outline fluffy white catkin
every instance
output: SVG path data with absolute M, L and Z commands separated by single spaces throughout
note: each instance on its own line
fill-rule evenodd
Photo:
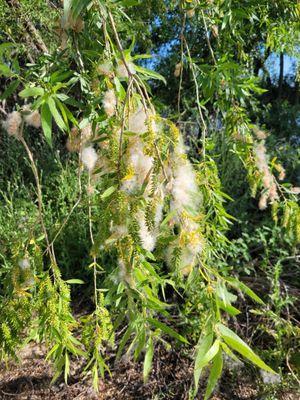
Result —
M 88 171 L 92 171 L 94 168 L 96 164 L 98 158 L 97 154 L 95 150 L 92 146 L 87 146 L 89 147 L 86 147 L 82 150 L 81 157 L 82 162 L 87 169 Z

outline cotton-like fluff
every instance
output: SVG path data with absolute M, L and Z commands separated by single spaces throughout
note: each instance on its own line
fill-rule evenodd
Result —
M 131 193 L 140 188 L 149 174 L 153 166 L 153 157 L 144 154 L 144 145 L 140 137 L 134 137 L 129 139 L 129 143 L 127 151 L 127 162 L 129 166 L 133 169 L 134 173 L 129 179 L 125 179 L 122 183 L 121 189 L 129 193 Z
M 295 194 L 300 194 L 300 187 L 292 187 L 291 190 L 292 193 Z
M 82 162 L 89 172 L 91 172 L 94 168 L 96 164 L 98 158 L 97 154 L 95 150 L 92 146 L 87 146 L 89 147 L 86 147 L 82 150 L 81 157 Z
M 172 187 L 171 191 L 172 199 L 170 205 L 171 211 L 175 211 L 179 214 L 185 210 L 189 211 L 196 212 L 201 200 L 201 198 L 197 184 L 196 179 L 196 175 L 194 170 L 191 164 L 188 160 L 181 160 L 175 168 L 174 173 L 174 178 L 172 182 Z
M 197 185 L 195 169 L 187 158 L 186 153 L 187 148 L 184 143 L 182 136 L 180 136 L 173 157 L 173 177 L 171 169 L 169 173 L 171 177 L 168 187 L 171 193 L 172 199 L 170 205 L 171 211 L 176 211 L 179 218 L 181 212 L 185 210 L 195 213 L 197 210 L 201 201 L 201 196 Z
M 123 61 L 121 61 L 123 60 L 119 61 L 116 72 L 118 76 L 118 77 L 123 78 L 128 78 L 128 71 L 127 69 L 128 68 L 130 73 L 133 74 L 137 73 L 136 72 L 135 68 L 133 63 L 129 61 L 127 61 L 126 66 L 127 64 L 127 68 L 126 67 Z
M 203 241 L 202 237 L 200 233 L 199 225 L 195 222 L 188 218 L 184 218 L 181 222 L 182 222 L 181 231 L 179 237 L 167 248 L 166 253 L 166 261 L 168 265 L 171 269 L 174 268 L 173 263 L 174 252 L 175 248 L 180 248 L 179 272 L 184 276 L 190 273 L 197 262 L 197 257 L 201 254 L 203 247 Z
M 154 222 L 156 228 L 158 228 L 162 220 L 163 216 L 163 201 L 161 201 L 157 203 L 155 211 Z
M 129 116 L 128 127 L 131 132 L 137 133 L 141 134 L 147 132 L 148 128 L 146 122 L 147 124 L 147 115 L 144 108 L 140 107 L 137 111 Z
M 156 230 L 150 231 L 146 223 L 145 217 L 145 213 L 141 210 L 137 213 L 137 220 L 139 224 L 139 235 L 142 243 L 142 247 L 146 250 L 152 252 L 154 249 L 156 244 L 156 240 L 157 234 Z
M 268 194 L 264 193 L 260 196 L 260 197 L 258 205 L 259 209 L 263 211 L 264 210 L 267 208 Z
M 267 133 L 264 131 L 260 129 L 256 126 L 254 126 L 253 129 L 253 131 L 257 139 L 262 140 L 266 139 L 267 137 Z
M 83 143 L 88 142 L 86 141 L 90 140 L 93 135 L 92 126 L 89 122 L 88 124 L 84 126 L 81 130 L 80 135 L 82 142 Z
M 130 271 L 128 271 L 128 268 L 127 268 L 125 263 L 124 260 L 120 259 L 118 259 L 119 273 L 119 277 L 120 281 L 124 281 L 130 286 L 132 286 L 133 282 Z
M 177 79 L 181 74 L 182 68 L 182 63 L 180 62 L 175 65 L 174 75 Z
M 280 375 L 269 372 L 264 370 L 260 370 L 260 374 L 264 384 L 278 384 L 281 382 L 281 378 Z
M 128 229 L 126 225 L 125 224 L 119 225 L 112 225 L 110 229 L 111 233 L 115 235 L 118 238 L 120 238 L 127 235 L 128 233 Z
M 117 101 L 114 90 L 111 89 L 111 90 L 106 91 L 102 102 L 105 112 L 109 117 L 113 116 L 115 114 L 116 110 Z
M 41 118 L 39 112 L 36 110 L 29 114 L 25 115 L 24 119 L 27 125 L 32 126 L 37 129 L 39 129 L 41 126 Z
M 30 262 L 28 258 L 24 258 L 20 260 L 19 260 L 18 264 L 21 269 L 24 270 L 29 269 L 30 267 Z
M 112 64 L 110 62 L 106 62 L 106 63 L 99 64 L 97 67 L 97 71 L 100 75 L 104 75 L 109 76 L 112 74 Z
M 259 209 L 264 210 L 267 206 L 268 201 L 272 203 L 279 198 L 277 191 L 276 181 L 275 181 L 274 177 L 270 171 L 268 164 L 268 159 L 264 142 L 260 142 L 254 146 L 254 152 L 256 159 L 256 164 L 258 169 L 262 176 L 262 183 L 265 190 L 262 194 L 259 201 Z
M 72 127 L 71 131 L 70 132 L 69 137 L 66 144 L 67 150 L 71 152 L 79 152 L 82 146 L 83 145 L 90 140 L 93 134 L 91 124 L 87 124 L 85 127 L 80 130 L 76 127 Z
M 19 137 L 21 133 L 20 130 L 20 129 L 22 122 L 22 118 L 21 114 L 17 111 L 13 111 L 13 112 L 8 114 L 6 119 L 3 123 L 3 126 L 4 128 L 10 136 Z

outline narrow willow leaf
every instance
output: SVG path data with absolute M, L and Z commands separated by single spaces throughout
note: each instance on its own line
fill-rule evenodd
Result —
M 40 87 L 30 87 L 23 89 L 19 94 L 19 96 L 23 98 L 32 97 L 43 96 L 44 94 L 44 89 Z
M 164 77 L 160 74 L 152 70 L 150 70 L 146 68 L 139 66 L 135 65 L 135 67 L 136 71 L 142 74 L 148 78 L 149 79 L 154 79 L 163 81 L 166 85 L 166 81 Z
M 8 76 L 12 75 L 12 71 L 10 69 L 6 64 L 0 63 L 0 76 L 2 75 L 6 77 L 10 77 Z
M 143 376 L 144 382 L 146 382 L 148 378 L 152 368 L 152 363 L 153 359 L 154 349 L 152 337 L 149 337 L 146 348 L 145 358 L 144 359 L 143 372 Z
M 171 336 L 184 343 L 188 344 L 188 342 L 186 338 L 179 334 L 171 328 L 165 324 L 153 318 L 148 318 L 147 321 L 151 324 L 160 329 L 164 332 L 170 336 Z
M 120 343 L 118 349 L 116 356 L 116 359 L 117 361 L 120 357 L 122 353 L 124 348 L 130 337 L 132 332 L 132 328 L 133 327 L 129 326 L 124 334 Z
M 208 364 L 215 356 L 218 352 L 220 347 L 220 340 L 218 339 L 216 339 L 212 346 L 209 349 L 201 359 L 198 358 L 196 361 L 198 362 L 196 363 L 195 364 L 195 369 L 200 369 L 200 370 Z
M 70 363 L 68 354 L 66 351 L 65 356 L 65 362 L 64 375 L 64 379 L 67 384 L 67 380 L 70 372 Z
M 231 330 L 227 327 L 219 323 L 216 327 L 220 333 L 220 334 L 223 339 L 231 348 L 239 353 L 249 360 L 253 363 L 260 367 L 260 368 L 270 372 L 275 373 L 268 365 L 266 365 L 262 359 L 254 353 L 252 349 L 237 335 Z
M 56 105 L 55 101 L 53 97 L 49 97 L 47 101 L 50 111 L 53 117 L 59 128 L 63 131 L 67 130 L 66 124 L 65 123 L 56 106 Z
M 210 373 L 207 384 L 204 400 L 208 400 L 214 389 L 216 385 L 216 384 L 220 377 L 222 372 L 223 367 L 223 363 L 222 352 L 220 348 L 218 352 L 216 355 L 213 360 L 213 364 L 211 368 Z
M 45 137 L 46 140 L 50 147 L 52 147 L 52 115 L 50 111 L 49 107 L 47 103 L 44 103 L 41 108 L 41 121 L 43 130 Z
M 71 7 L 72 17 L 75 19 L 80 15 L 84 8 L 85 10 L 91 2 L 91 0 L 71 0 Z
M 97 364 L 96 363 L 93 365 L 92 372 L 92 380 L 94 389 L 97 391 L 99 390 L 99 380 Z
M 236 315 L 240 314 L 240 310 L 239 310 L 233 306 L 229 304 L 225 304 L 222 300 L 218 299 L 217 298 L 217 303 L 220 308 L 225 311 L 230 315 L 232 316 L 236 316 Z
M 71 279 L 64 281 L 69 284 L 84 284 L 85 282 L 80 279 Z
M 198 391 L 199 380 L 201 375 L 202 369 L 198 367 L 200 366 L 201 361 L 205 355 L 211 347 L 213 340 L 213 334 L 211 333 L 202 338 L 198 344 L 197 346 L 195 360 L 194 375 L 195 395 Z
M 112 186 L 110 187 L 104 191 L 102 195 L 101 194 L 101 199 L 104 199 L 110 196 L 116 189 L 116 187 L 114 186 Z
M 11 82 L 0 97 L 1 100 L 3 100 L 9 97 L 17 88 L 20 84 L 20 82 L 19 80 L 15 80 Z
M 240 290 L 250 297 L 251 298 L 256 302 L 263 305 L 265 304 L 262 299 L 258 296 L 246 285 L 242 282 L 237 279 L 233 278 L 226 278 L 226 280 L 229 284 L 235 288 Z

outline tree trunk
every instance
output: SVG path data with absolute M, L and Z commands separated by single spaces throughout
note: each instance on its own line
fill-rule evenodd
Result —
M 279 74 L 278 89 L 278 97 L 280 100 L 282 93 L 283 82 L 284 72 L 284 54 L 282 53 L 280 53 L 280 70 Z

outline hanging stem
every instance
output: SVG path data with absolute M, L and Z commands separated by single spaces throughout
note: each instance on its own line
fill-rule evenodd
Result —
M 21 134 L 19 139 L 25 149 L 27 154 L 30 161 L 32 171 L 35 179 L 37 192 L 38 208 L 39 218 L 45 238 L 47 246 L 47 251 L 50 257 L 52 265 L 57 265 L 53 244 L 54 243 L 50 243 L 48 233 L 45 224 L 43 216 L 43 206 L 42 193 L 40 181 L 38 171 L 34 159 L 33 155 L 23 136 L 23 124 L 21 130 Z
M 186 22 L 186 13 L 184 13 L 181 31 L 180 36 L 181 45 L 180 43 L 181 53 L 181 59 L 180 64 L 181 62 L 180 71 L 180 77 L 178 93 L 177 107 L 178 115 L 178 119 L 180 119 L 180 113 L 181 93 L 182 88 L 183 72 L 183 68 L 184 48 L 184 34 Z
M 93 276 L 94 292 L 94 296 L 95 308 L 97 309 L 98 304 L 97 285 L 97 265 L 94 246 L 95 244 L 93 232 L 92 213 L 92 208 L 91 197 L 89 194 L 88 201 L 88 209 L 89 227 L 90 239 L 92 244 L 93 258 Z M 92 187 L 91 186 L 91 173 L 89 170 L 88 177 L 88 188 Z
M 189 47 L 187 42 L 184 36 L 183 37 L 183 38 L 186 48 L 189 60 L 193 78 L 195 84 L 196 96 L 196 102 L 202 126 L 202 147 L 203 157 L 205 160 L 206 154 L 205 144 L 207 131 L 207 126 L 205 122 L 201 106 L 200 101 L 199 87 L 197 81 L 195 69 L 192 60 Z

